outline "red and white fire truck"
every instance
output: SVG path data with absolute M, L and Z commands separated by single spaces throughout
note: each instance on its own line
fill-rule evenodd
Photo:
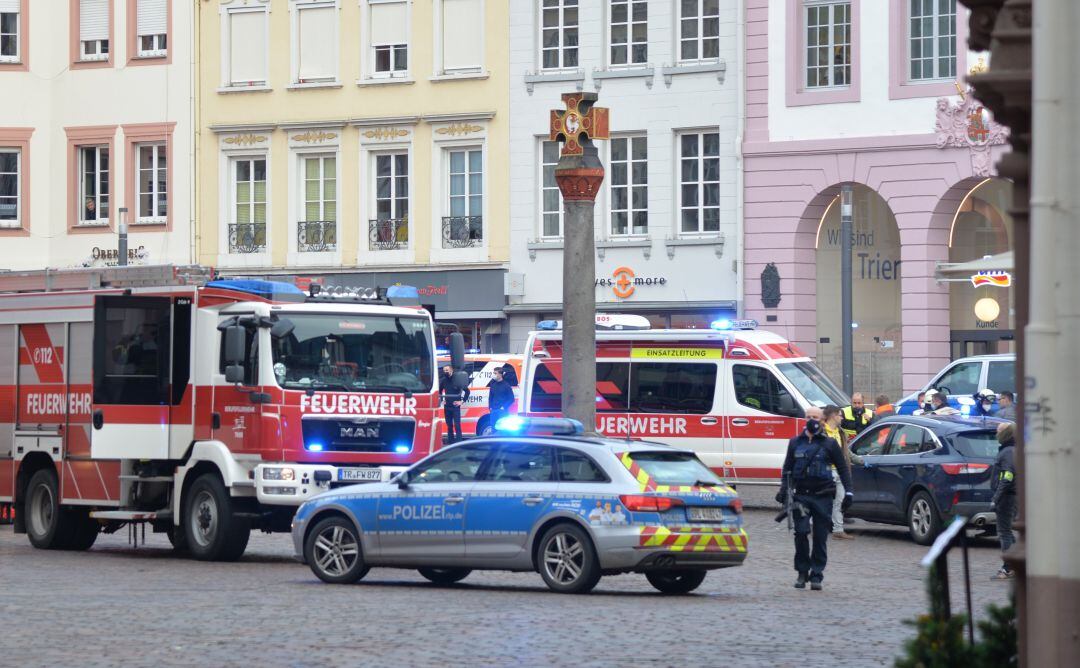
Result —
M 384 292 L 331 290 L 309 296 L 290 284 L 255 280 L 213 280 L 212 271 L 201 267 L 152 266 L 0 274 L 0 503 L 15 503 L 16 525 L 39 548 L 88 549 L 98 534 L 141 522 L 169 535 L 175 546 L 205 560 L 232 560 L 242 555 L 252 529 L 287 532 L 295 509 L 308 497 L 340 484 L 385 480 L 435 449 L 434 415 L 438 405 L 433 327 L 430 313 L 417 305 L 392 305 Z M 393 302 L 415 302 L 407 287 L 390 288 Z M 454 340 L 457 358 L 464 357 L 461 340 Z
M 806 407 L 847 404 L 837 386 L 797 347 L 774 333 L 756 330 L 755 321 L 716 320 L 712 329 L 650 330 L 648 320 L 639 316 L 604 315 L 597 320 L 597 430 L 609 436 L 653 440 L 696 451 L 707 465 L 728 481 L 748 483 L 778 483 L 788 440 L 802 429 Z M 543 321 L 527 341 L 522 382 L 521 414 L 529 416 L 551 415 L 561 410 L 562 338 L 560 321 Z

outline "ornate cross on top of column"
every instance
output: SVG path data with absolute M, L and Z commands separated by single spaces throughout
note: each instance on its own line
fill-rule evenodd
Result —
M 608 108 L 593 107 L 597 99 L 596 93 L 576 92 L 561 95 L 567 110 L 551 110 L 550 115 L 550 140 L 563 142 L 561 156 L 583 155 L 585 146 L 593 139 L 609 140 Z

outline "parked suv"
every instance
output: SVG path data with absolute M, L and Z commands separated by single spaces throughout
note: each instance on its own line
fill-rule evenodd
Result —
M 846 515 L 864 520 L 907 526 L 914 541 L 923 545 L 931 544 L 945 524 L 956 516 L 966 516 L 973 526 L 992 528 L 996 519 L 990 507 L 992 495 L 990 487 L 991 471 L 998 448 L 996 429 L 1001 420 L 993 418 L 971 418 L 960 416 L 891 416 L 874 423 L 851 442 L 854 500 Z
M 939 372 L 922 390 L 937 389 L 947 394 L 949 405 L 965 413 L 971 410 L 974 403 L 973 394 L 985 388 L 999 394 L 1004 391 L 1016 392 L 1015 381 L 1015 353 L 966 357 L 953 361 Z M 896 406 L 897 414 L 910 415 L 920 407 L 917 403 L 917 392 L 902 399 Z

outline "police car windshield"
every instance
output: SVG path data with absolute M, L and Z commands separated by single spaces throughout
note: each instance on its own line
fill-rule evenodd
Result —
M 296 325 L 288 336 L 272 340 L 273 372 L 279 386 L 288 389 L 304 389 L 370 392 L 426 392 L 432 389 L 434 363 L 430 320 L 424 318 L 375 315 L 301 314 L 282 314 Z
M 722 484 L 722 481 L 695 456 L 689 453 L 650 451 L 630 452 L 630 458 L 636 463 L 659 485 L 681 485 Z
M 816 365 L 810 362 L 790 362 L 776 364 L 778 369 L 813 406 L 823 407 L 829 405 L 846 406 L 848 402 L 841 391 L 835 385 Z

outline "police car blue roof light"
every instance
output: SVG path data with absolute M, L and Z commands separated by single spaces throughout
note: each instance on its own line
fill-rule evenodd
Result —
M 306 448 L 310 451 L 319 452 L 323 451 L 324 447 L 321 443 L 314 442 L 314 443 L 307 444 Z
M 501 418 L 495 423 L 495 430 L 510 433 L 517 433 L 522 431 L 528 426 L 529 420 L 521 416 L 514 415 Z
M 394 446 L 394 452 L 401 454 L 408 453 L 411 449 L 409 445 L 403 444 L 398 444 Z
M 540 434 L 563 435 L 577 435 L 584 433 L 584 428 L 581 422 L 573 419 L 565 418 L 529 418 L 516 415 L 511 415 L 498 420 L 495 425 L 495 430 L 507 434 Z
M 711 322 L 711 329 L 723 331 L 738 330 L 753 330 L 757 328 L 758 324 L 756 320 L 749 319 L 735 320 L 724 318 Z

